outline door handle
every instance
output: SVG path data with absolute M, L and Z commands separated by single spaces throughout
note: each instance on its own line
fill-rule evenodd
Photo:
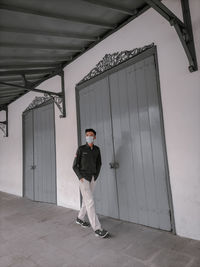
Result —
M 114 168 L 114 163 L 112 162 L 109 163 L 111 169 Z
M 32 170 L 36 169 L 36 165 L 31 165 L 31 170 Z
M 110 162 L 109 164 L 111 169 L 115 169 L 119 168 L 119 163 L 117 162 Z
M 119 168 L 119 163 L 117 162 L 115 162 L 115 169 Z

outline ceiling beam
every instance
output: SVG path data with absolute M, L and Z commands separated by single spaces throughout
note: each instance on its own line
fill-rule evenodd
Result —
M 18 94 L 22 94 L 25 92 L 23 91 L 16 93 L 7 93 L 1 94 L 0 92 L 0 98 L 5 97 L 14 97 L 20 95 Z
M 9 90 L 10 89 L 13 91 L 18 91 L 19 89 L 18 87 L 18 89 L 14 87 L 14 88 L 11 89 L 11 86 L 6 85 L 8 86 L 2 86 L 0 83 L 0 92 L 5 92 Z M 17 85 L 22 85 L 23 87 L 23 84 L 18 84 L 17 82 Z M 3 82 L 4 82 L 4 81 L 3 80 Z
M 4 111 L 3 110 L 5 111 L 7 107 L 7 105 L 0 105 L 0 111 Z
M 0 101 L 4 99 L 5 102 L 5 99 L 12 99 L 14 97 L 12 96 L 1 96 Z
M 14 87 L 21 88 L 28 91 L 33 91 L 41 93 L 46 93 L 52 95 L 52 94 L 55 95 L 60 96 L 60 93 L 53 92 L 51 91 L 43 90 L 36 88 L 38 89 L 32 88 L 28 88 L 24 86 L 22 86 L 15 84 L 10 83 L 0 82 L 0 84 L 6 85 Z
M 45 67 L 52 66 L 60 66 L 62 63 L 62 61 L 39 61 L 39 58 L 38 61 L 30 61 L 28 60 L 24 61 L 6 60 L 1 60 L 1 57 L 0 59 L 0 68 L 6 67 L 10 68 L 12 67 L 13 69 L 13 66 L 28 67 L 32 66 L 33 67 L 38 66 L 39 68 L 42 67 L 47 66 Z
M 1 42 L 0 45 L 0 47 L 13 48 L 18 48 L 29 49 L 27 48 L 34 49 L 52 50 L 63 50 L 73 52 L 80 52 L 84 49 L 83 48 L 79 48 L 69 47 L 64 45 L 50 44 L 34 44 L 16 43 L 10 43 L 4 42 L 6 43 Z
M 23 93 L 24 91 L 24 89 L 21 89 L 17 88 L 19 89 L 14 88 L 10 89 L 12 88 L 10 87 L 6 90 L 0 90 L 0 95 L 4 94 L 8 94 L 6 93 L 10 94 L 14 94 Z
M 6 61 L 23 61 L 28 62 L 32 61 L 39 62 L 37 61 L 41 62 L 56 61 L 69 61 L 73 58 L 70 56 L 63 56 L 65 55 L 58 56 L 60 55 L 56 56 L 52 55 L 46 56 L 40 55 L 42 56 L 35 55 L 37 56 L 31 55 L 24 56 L 24 55 L 22 56 L 0 56 L 0 58 L 1 62 Z
M 1 77 L 0 75 L 0 81 L 7 82 L 7 81 L 10 82 L 19 82 L 23 83 L 23 79 L 19 77 L 18 78 L 14 78 L 10 77 L 9 76 L 5 78 L 6 77 Z M 36 80 L 41 78 L 41 76 L 36 77 L 28 78 L 28 80 Z
M 7 32 L 20 34 L 37 35 L 55 37 L 61 37 L 71 39 L 79 39 L 87 41 L 94 41 L 98 38 L 91 36 L 77 33 L 65 32 L 61 31 L 57 32 L 46 30 L 27 29 L 18 27 L 10 27 L 0 26 L 0 32 Z
M 131 15 L 131 16 L 135 14 L 135 11 L 133 11 L 129 9 L 123 7 L 115 4 L 102 1 L 101 2 L 94 0 L 83 0 L 81 1 L 86 2 L 97 6 L 101 6 L 105 8 L 110 9 L 114 11 L 118 11 L 117 12 L 129 15 Z
M 150 5 L 149 6 L 156 10 L 161 15 L 167 20 L 171 23 L 171 21 L 173 21 L 175 16 L 173 12 L 170 10 L 162 3 L 158 0 L 145 0 L 146 3 Z M 185 28 L 185 26 L 183 22 L 177 17 L 175 18 L 176 20 L 180 26 Z
M 17 12 L 26 14 L 30 14 L 40 16 L 46 18 L 44 17 L 60 20 L 68 21 L 76 23 L 89 25 L 93 26 L 107 29 L 111 29 L 115 28 L 115 26 L 101 21 L 87 19 L 74 17 L 66 15 L 53 13 L 51 12 L 47 12 L 39 10 L 35 10 L 28 8 L 21 7 L 17 6 L 4 4 L 0 4 L 0 9 Z
M 33 74 L 48 73 L 46 74 L 50 73 L 49 74 L 56 69 L 36 69 L 34 70 L 18 70 L 4 71 L 0 71 L 0 76 L 15 75 L 29 74 Z
M 0 99 L 0 105 L 2 111 L 2 106 L 8 106 L 10 102 L 14 101 L 16 101 L 12 99 L 10 100 L 3 100 L 1 101 Z
M 18 65 L 16 64 L 4 64 L 0 63 L 0 69 L 26 69 L 43 68 L 51 68 L 58 67 L 61 65 L 59 64 L 55 64 L 51 63 L 53 64 L 47 63 L 41 63 L 37 62 L 39 63 L 27 63 Z
M 187 40 L 187 43 L 184 44 L 184 40 L 182 40 L 182 44 L 189 60 L 192 62 L 193 60 L 193 65 L 188 67 L 191 72 L 194 71 L 198 70 L 198 65 L 196 53 L 195 46 L 194 38 L 193 33 L 193 29 L 190 10 L 189 0 L 181 0 L 182 9 L 183 19 L 185 25 L 187 30 L 187 34 L 185 36 Z M 188 47 L 185 47 L 186 46 Z
M 189 62 L 189 66 L 188 68 L 190 72 L 193 72 L 198 70 L 198 66 L 197 61 L 193 35 L 191 17 L 190 13 L 189 0 L 181 0 L 181 4 L 184 22 L 183 22 L 166 6 L 161 2 L 158 0 L 145 0 L 145 2 L 146 2 L 170 23 L 170 25 L 174 27 L 180 40 L 184 50 Z

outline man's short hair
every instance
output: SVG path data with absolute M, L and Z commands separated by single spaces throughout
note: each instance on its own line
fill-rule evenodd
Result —
M 94 129 L 90 128 L 86 129 L 85 128 L 85 133 L 89 132 L 93 132 L 96 137 L 96 131 Z

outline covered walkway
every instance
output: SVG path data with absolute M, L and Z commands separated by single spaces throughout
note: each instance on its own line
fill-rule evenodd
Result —
M 91 229 L 84 229 L 74 223 L 78 211 L 76 211 L 50 204 L 30 201 L 30 200 L 6 193 L 0 192 L 0 266 L 5 267 L 108 267 L 188 267 L 200 267 L 200 241 L 197 241 L 185 238 L 181 238 L 170 233 L 150 228 L 105 217 L 100 217 L 103 227 L 110 231 L 111 235 L 109 238 L 103 239 L 96 237 Z

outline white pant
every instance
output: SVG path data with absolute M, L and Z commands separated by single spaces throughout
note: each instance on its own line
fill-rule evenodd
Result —
M 102 229 L 101 226 L 101 225 L 95 211 L 94 199 L 93 198 L 93 193 L 96 182 L 94 181 L 94 177 L 93 176 L 91 182 L 90 182 L 85 179 L 82 180 L 84 181 L 79 180 L 79 185 L 82 196 L 82 206 L 78 215 L 79 216 L 77 217 L 83 221 L 87 211 L 88 218 L 91 225 L 94 231 L 95 231 L 98 229 Z

